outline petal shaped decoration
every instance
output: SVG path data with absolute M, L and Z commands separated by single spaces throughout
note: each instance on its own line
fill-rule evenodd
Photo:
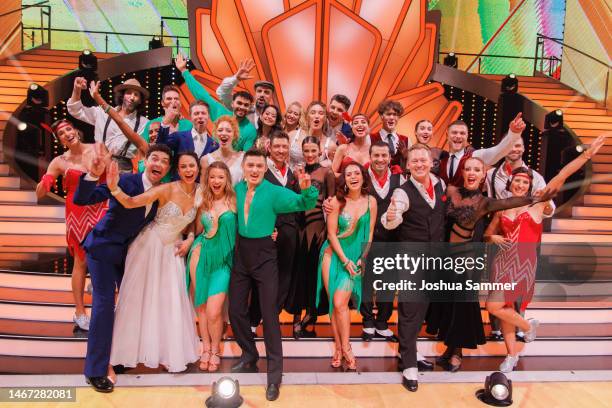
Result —
M 435 24 L 426 24 L 425 31 L 425 36 L 412 60 L 407 61 L 391 88 L 392 93 L 400 93 L 424 84 L 432 70 L 435 56 L 435 45 L 437 30 Z
M 213 27 L 213 9 L 207 8 L 201 8 L 196 11 L 196 21 L 198 21 L 196 28 L 196 40 L 199 60 L 204 69 L 214 75 L 222 78 L 231 75 L 235 71 L 236 67 L 229 53 L 222 37 L 216 26 Z M 206 49 L 205 53 L 201 52 Z

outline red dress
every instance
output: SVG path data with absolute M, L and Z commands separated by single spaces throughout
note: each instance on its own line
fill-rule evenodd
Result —
M 73 203 L 73 197 L 79 183 L 80 177 L 83 173 L 79 170 L 70 168 L 65 172 L 63 183 L 66 194 L 66 210 L 65 214 L 66 224 L 66 238 L 69 251 L 72 256 L 77 256 L 83 260 L 85 257 L 85 251 L 80 245 L 87 235 L 105 214 L 108 208 L 108 201 L 86 206 L 79 206 Z
M 503 214 L 500 218 L 500 226 L 503 236 L 512 240 L 513 244 L 508 250 L 500 249 L 495 258 L 493 266 L 492 281 L 498 283 L 516 283 L 515 289 L 504 291 L 505 302 L 510 307 L 519 300 L 521 304 L 520 310 L 525 310 L 532 298 L 534 289 L 537 264 L 537 250 L 542 234 L 542 224 L 535 221 L 529 212 L 525 211 L 521 213 L 513 220 Z

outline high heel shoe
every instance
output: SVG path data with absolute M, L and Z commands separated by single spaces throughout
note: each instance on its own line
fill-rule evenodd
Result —
M 342 364 L 342 353 L 341 349 L 336 348 L 334 351 L 331 361 L 331 367 L 336 368 L 340 368 Z
M 447 366 L 448 371 L 453 372 L 453 373 L 458 371 L 461 367 L 462 361 L 462 355 L 458 354 L 453 354 L 448 361 Z M 453 361 L 458 362 L 457 364 L 454 364 Z
M 220 364 L 221 360 L 219 352 L 213 352 L 211 355 L 209 362 L 208 368 L 208 372 L 214 372 L 218 371 Z
M 345 367 L 345 371 L 357 372 L 356 360 L 353 354 L 352 349 L 350 344 L 349 344 L 345 347 L 343 347 L 342 354 L 343 354 L 343 358 L 346 364 Z
M 209 350 L 204 350 L 200 359 L 199 368 L 200 370 L 204 371 L 208 371 L 209 367 L 209 364 L 211 356 L 211 351 Z

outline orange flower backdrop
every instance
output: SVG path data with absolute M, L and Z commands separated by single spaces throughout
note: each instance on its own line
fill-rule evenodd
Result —
M 251 58 L 255 61 L 254 78 L 239 84 L 242 88 L 252 90 L 255 80 L 268 79 L 276 84 L 278 105 L 284 110 L 290 102 L 299 101 L 305 106 L 312 100 L 328 101 L 334 93 L 346 94 L 353 103 L 351 113 L 365 112 L 370 116 L 373 130 L 377 130 L 381 127 L 376 108 L 383 99 L 390 98 L 400 102 L 406 110 L 398 125 L 399 133 L 413 136 L 415 123 L 421 119 L 430 119 L 434 124 L 434 144 L 442 148 L 445 142 L 444 131 L 449 123 L 458 118 L 461 112 L 461 104 L 455 101 L 450 102 L 445 98 L 443 85 L 427 82 L 434 65 L 437 29 L 435 24 L 426 23 L 426 0 L 216 0 L 190 0 L 188 4 L 192 59 L 198 69 L 191 71 L 212 94 L 223 78 L 234 74 L 241 59 Z M 187 89 L 183 87 L 185 103 L 192 98 Z

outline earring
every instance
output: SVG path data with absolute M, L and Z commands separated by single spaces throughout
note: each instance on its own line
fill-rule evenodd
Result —
M 345 194 L 348 193 L 348 186 L 346 185 L 345 184 L 344 189 Z

